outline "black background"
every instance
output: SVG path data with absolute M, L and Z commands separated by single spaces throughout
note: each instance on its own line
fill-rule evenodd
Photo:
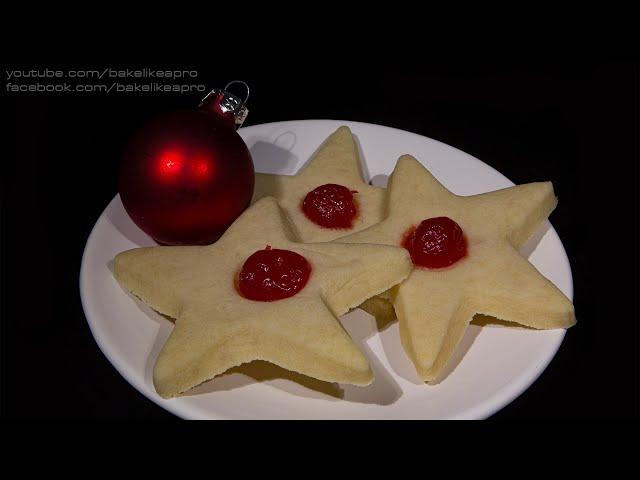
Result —
M 324 118 L 354 120 L 391 126 L 431 137 L 456 147 L 488 163 L 516 183 L 551 179 L 561 202 L 551 218 L 568 252 L 574 275 L 577 326 L 570 329 L 556 357 L 537 382 L 493 419 L 637 417 L 638 413 L 638 71 L 637 62 L 613 61 L 585 62 L 475 62 L 263 64 L 259 60 L 213 68 L 204 63 L 133 64 L 116 67 L 194 69 L 200 73 L 195 82 L 218 88 L 236 77 L 246 80 L 252 88 L 247 126 L 271 121 Z M 64 94 L 6 93 L 6 71 L 2 71 L 2 111 L 9 116 L 8 153 L 2 160 L 2 416 L 12 418 L 174 418 L 133 389 L 105 359 L 91 336 L 80 304 L 78 281 L 81 256 L 93 224 L 116 192 L 116 171 L 122 148 L 134 129 L 154 115 L 180 107 L 196 106 L 200 94 Z M 102 68 L 115 65 L 26 64 L 5 66 L 5 70 L 43 68 Z

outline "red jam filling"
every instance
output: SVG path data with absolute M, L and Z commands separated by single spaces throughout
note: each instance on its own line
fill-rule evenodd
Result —
M 408 250 L 415 265 L 433 269 L 450 266 L 467 255 L 467 242 L 461 227 L 454 221 L 447 217 L 435 217 L 422 221 L 417 228 L 413 227 L 406 232 L 401 246 Z
M 289 250 L 273 249 L 268 245 L 265 250 L 257 251 L 247 258 L 238 276 L 238 289 L 241 295 L 248 299 L 252 300 L 269 302 L 290 297 L 302 290 L 306 285 L 311 273 L 311 266 L 305 257 Z
M 302 210 L 309 219 L 316 224 L 328 228 L 341 228 L 345 229 L 352 228 L 353 221 L 357 214 L 357 210 L 353 193 L 358 193 L 340 185 L 334 184 L 326 184 L 316 188 L 307 194 L 302 205 Z

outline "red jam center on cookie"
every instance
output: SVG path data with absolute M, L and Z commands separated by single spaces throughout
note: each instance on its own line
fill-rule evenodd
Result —
M 329 228 L 352 228 L 352 224 L 357 212 L 353 194 L 358 192 L 352 191 L 343 186 L 335 184 L 326 184 L 316 188 L 307 194 L 303 202 L 302 207 L 304 213 L 310 220 L 318 225 Z
M 433 269 L 446 267 L 451 265 L 466 256 L 467 250 L 467 243 L 461 227 L 454 221 L 447 217 L 435 217 L 422 221 L 418 227 L 413 227 L 406 232 L 402 246 L 409 251 L 414 264 Z
M 247 299 L 259 301 L 273 301 L 291 297 L 304 288 L 310 276 L 311 266 L 305 257 L 289 250 L 273 249 L 268 245 L 265 250 L 257 251 L 247 258 L 238 276 L 238 291 Z

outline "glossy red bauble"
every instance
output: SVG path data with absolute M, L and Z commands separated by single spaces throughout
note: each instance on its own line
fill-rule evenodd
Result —
M 138 226 L 160 244 L 171 245 L 187 245 L 208 244 L 217 240 L 229 226 L 249 205 L 254 189 L 254 168 L 250 153 L 245 143 L 232 126 L 214 113 L 197 110 L 183 110 L 156 117 L 135 134 L 126 148 L 121 165 L 119 179 L 119 190 L 122 202 L 128 214 Z

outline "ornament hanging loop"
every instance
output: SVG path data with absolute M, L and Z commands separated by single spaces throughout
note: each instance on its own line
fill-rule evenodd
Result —
M 249 97 L 250 90 L 247 83 L 239 80 L 235 80 L 228 83 L 223 90 L 219 89 L 212 89 L 201 101 L 198 107 L 204 110 L 215 113 L 226 119 L 237 129 L 242 125 L 248 114 L 248 110 L 245 104 Z M 246 93 L 243 101 L 234 94 L 229 92 L 228 89 L 232 84 L 240 84 L 244 86 Z
M 250 90 L 249 86 L 246 82 L 239 80 L 234 80 L 226 84 L 223 91 L 228 92 L 231 85 L 238 84 L 243 86 L 246 91 L 246 93 L 242 102 L 243 106 L 248 101 L 250 94 Z

